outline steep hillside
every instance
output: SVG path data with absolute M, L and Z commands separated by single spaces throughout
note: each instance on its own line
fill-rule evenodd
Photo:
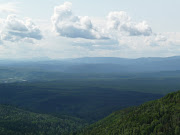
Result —
M 49 115 L 43 114 L 39 114 L 30 112 L 15 108 L 10 106 L 0 105 L 0 135 L 46 135 L 64 135 L 68 134 L 68 135 L 77 130 L 78 130 L 83 127 L 82 121 L 78 119 L 70 117 L 64 116 L 62 118 L 54 117 Z
M 163 98 L 153 101 L 146 103 L 138 107 L 131 108 L 127 109 L 117 112 L 114 113 L 102 120 L 90 126 L 81 133 L 78 134 L 83 135 L 180 135 L 180 91 L 177 92 L 169 94 Z

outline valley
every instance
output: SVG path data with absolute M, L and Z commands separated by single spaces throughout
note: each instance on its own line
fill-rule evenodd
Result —
M 84 72 L 80 67 L 84 67 L 84 63 L 87 63 L 87 57 L 85 61 L 80 61 L 79 59 L 67 62 L 57 61 L 56 62 L 52 61 L 29 62 L 1 63 L 0 70 L 1 75 L 0 78 L 0 101 L 2 116 L 0 119 L 1 127 L 0 133 L 16 134 L 18 135 L 24 132 L 28 134 L 45 134 L 50 135 L 53 133 L 65 135 L 74 134 L 93 134 L 99 133 L 104 134 L 101 128 L 93 128 L 91 133 L 89 132 L 90 128 L 107 118 L 111 117 L 115 113 L 120 110 L 127 110 L 127 115 L 131 108 L 135 108 L 140 105 L 146 102 L 162 98 L 169 93 L 180 90 L 180 71 L 172 69 L 166 71 L 159 69 L 159 71 L 141 71 L 137 70 L 135 71 L 119 72 L 119 70 L 113 70 L 111 74 L 104 66 L 103 60 L 100 58 L 101 62 L 95 60 L 96 58 L 90 59 L 87 68 L 91 69 L 94 63 L 98 62 L 103 72 L 99 72 L 97 67 L 97 72 L 87 70 Z M 115 58 L 114 61 L 110 58 L 113 63 L 118 63 L 118 59 L 121 65 L 125 66 L 129 60 L 121 64 L 122 60 Z M 113 119 L 121 119 L 121 113 L 113 118 L 112 119 L 112 123 L 117 121 Z M 106 64 L 107 64 L 113 68 L 120 68 L 108 62 L 108 59 Z M 19 123 L 21 128 L 10 126 L 14 123 Z M 136 60 L 130 60 L 131 64 L 137 64 Z M 78 63 L 80 69 L 80 70 L 76 68 Z M 131 134 L 128 129 L 127 134 Z M 116 132 L 114 128 L 112 133 Z M 68 69 L 69 65 L 72 69 Z M 51 124 L 50 128 L 47 127 Z M 31 127 L 31 130 L 27 127 Z M 20 118 L 21 115 L 24 116 Z

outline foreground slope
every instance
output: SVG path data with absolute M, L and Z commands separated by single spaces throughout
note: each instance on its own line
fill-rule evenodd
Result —
M 83 127 L 82 121 L 78 119 L 65 116 L 63 118 L 59 118 L 44 114 L 40 114 L 34 113 L 13 107 L 4 105 L 0 105 L 0 135 L 46 135 L 63 135 L 68 134 L 68 135 L 77 130 L 78 130 Z
M 102 120 L 92 125 L 80 133 L 80 135 L 180 135 L 180 91 L 177 92 L 169 94 L 163 98 L 153 101 L 146 103 L 138 107 L 127 109 L 117 112 L 114 113 Z

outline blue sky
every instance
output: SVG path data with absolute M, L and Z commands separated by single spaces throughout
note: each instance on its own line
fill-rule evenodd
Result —
M 0 58 L 17 59 L 25 59 L 41 57 L 48 57 L 54 59 L 62 58 L 81 57 L 126 57 L 130 58 L 145 57 L 165 57 L 179 55 L 180 47 L 180 7 L 179 9 L 180 1 L 178 0 L 153 0 L 149 1 L 145 0 L 100 0 L 96 1 L 72 0 L 67 1 L 63 0 L 4 0 L 0 0 L 0 44 Z
M 180 11 L 179 4 L 180 6 L 180 1 L 178 0 L 171 0 L 173 1 L 166 0 L 150 0 L 152 1 L 146 0 L 111 0 L 113 1 L 107 0 L 90 1 L 78 0 L 70 0 L 68 1 L 73 3 L 73 8 L 72 8 L 74 12 L 75 13 L 82 16 L 105 17 L 109 12 L 122 10 L 127 12 L 134 17 L 134 19 L 144 20 L 145 19 L 146 20 L 154 27 L 155 31 L 162 32 L 178 32 L 180 31 L 180 27 L 178 27 L 178 24 L 180 24 L 180 16 L 179 18 L 178 14 Z M 54 6 L 56 6 L 62 4 L 67 1 L 63 0 L 45 0 L 47 1 L 41 0 L 15 0 L 15 2 L 19 3 L 19 5 L 17 4 L 21 10 L 23 16 L 29 16 L 35 18 L 39 18 L 41 15 L 41 18 L 45 19 L 49 19 L 49 18 L 52 14 Z M 3 3 L 12 2 L 12 0 L 2 0 Z

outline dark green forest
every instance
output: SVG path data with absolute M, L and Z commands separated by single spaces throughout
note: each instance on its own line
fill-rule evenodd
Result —
M 166 114 L 161 121 L 162 112 L 157 112 L 159 107 L 162 108 L 160 103 L 158 107 L 152 108 L 157 105 L 155 100 L 161 98 L 169 93 L 174 92 L 180 89 L 180 74 L 179 67 L 180 63 L 178 61 L 180 58 L 173 57 L 164 59 L 158 58 L 148 59 L 150 58 L 133 60 L 120 59 L 108 58 L 79 59 L 64 61 L 38 61 L 30 62 L 0 61 L 0 127 L 2 135 L 11 134 L 15 135 L 28 134 L 52 135 L 56 134 L 60 135 L 81 134 L 111 134 L 118 134 L 122 133 L 131 135 L 132 134 L 164 134 L 164 129 L 167 134 L 172 130 L 177 133 L 179 129 L 175 127 L 168 123 L 168 128 L 162 128 L 164 119 L 172 121 L 176 115 L 174 116 L 168 108 L 165 109 Z M 152 102 L 144 104 L 144 108 L 136 107 L 151 100 Z M 149 103 L 154 103 L 154 106 L 153 106 Z M 125 121 L 125 125 L 121 124 Z M 134 122 L 131 120 L 137 120 Z M 99 125 L 98 123 L 104 123 Z M 144 112 L 142 116 L 140 115 Z
M 115 112 L 110 115 L 102 120 L 101 120 L 85 129 L 80 133 L 77 134 L 80 135 L 180 135 L 180 91 L 177 92 L 173 93 L 172 93 L 158 100 L 148 102 L 139 106 L 140 107 L 134 107 Z
M 179 135 L 180 133 L 180 91 L 173 93 L 169 94 L 163 98 L 145 103 L 137 107 L 132 107 L 118 111 L 113 113 L 107 117 L 89 126 L 84 120 L 69 116 L 51 116 L 53 115 L 35 113 L 16 108 L 9 105 L 0 105 L 0 134 L 5 135 L 53 135 L 113 135 Z
M 178 90 L 180 87 L 179 81 L 180 79 L 179 75 L 179 71 L 175 72 L 166 72 L 150 74 L 151 73 L 139 74 L 125 74 L 127 75 L 119 74 L 74 74 L 42 72 L 21 72 L 12 72 L 14 76 L 21 76 L 24 80 L 26 75 L 28 81 L 19 81 L 11 79 L 9 80 L 15 82 L 0 83 L 0 104 L 11 106 L 15 106 L 21 110 L 24 110 L 38 114 L 45 114 L 52 117 L 59 119 L 67 120 L 66 129 L 62 128 L 59 132 L 63 132 L 60 134 L 69 134 L 73 131 L 75 133 L 82 129 L 86 126 L 96 122 L 116 111 L 133 106 L 137 106 L 145 102 L 161 98 L 161 97 L 170 92 Z M 8 76 L 11 77 L 11 72 L 6 73 L 2 71 L 2 79 Z M 42 125 L 37 122 L 36 125 Z M 43 131 L 42 128 L 38 130 Z M 32 122 L 30 119 L 29 123 L 31 123 Z M 4 128 L 5 133 L 6 131 L 4 126 Z M 63 121 L 60 125 L 64 123 Z
M 142 104 L 142 103 L 162 97 L 162 94 L 157 94 L 128 91 L 119 91 L 112 88 L 111 89 L 105 88 L 93 87 L 89 87 L 71 88 L 61 87 L 61 82 L 44 82 L 42 83 L 24 83 L 16 84 L 18 83 L 12 84 L 0 84 L 0 104 L 7 104 L 11 105 L 27 110 L 39 113 L 45 113 L 50 114 L 56 116 L 66 115 L 76 117 L 84 120 L 90 123 L 95 122 L 101 119 L 115 111 L 128 107 Z
M 40 114 L 27 111 L 10 106 L 4 105 L 0 105 L 0 134 L 3 135 L 59 135 L 63 134 L 64 135 L 68 135 L 79 129 L 83 128 L 86 124 L 85 122 L 79 119 L 71 117 L 65 116 L 61 117 L 55 117 L 50 115 L 44 114 Z

